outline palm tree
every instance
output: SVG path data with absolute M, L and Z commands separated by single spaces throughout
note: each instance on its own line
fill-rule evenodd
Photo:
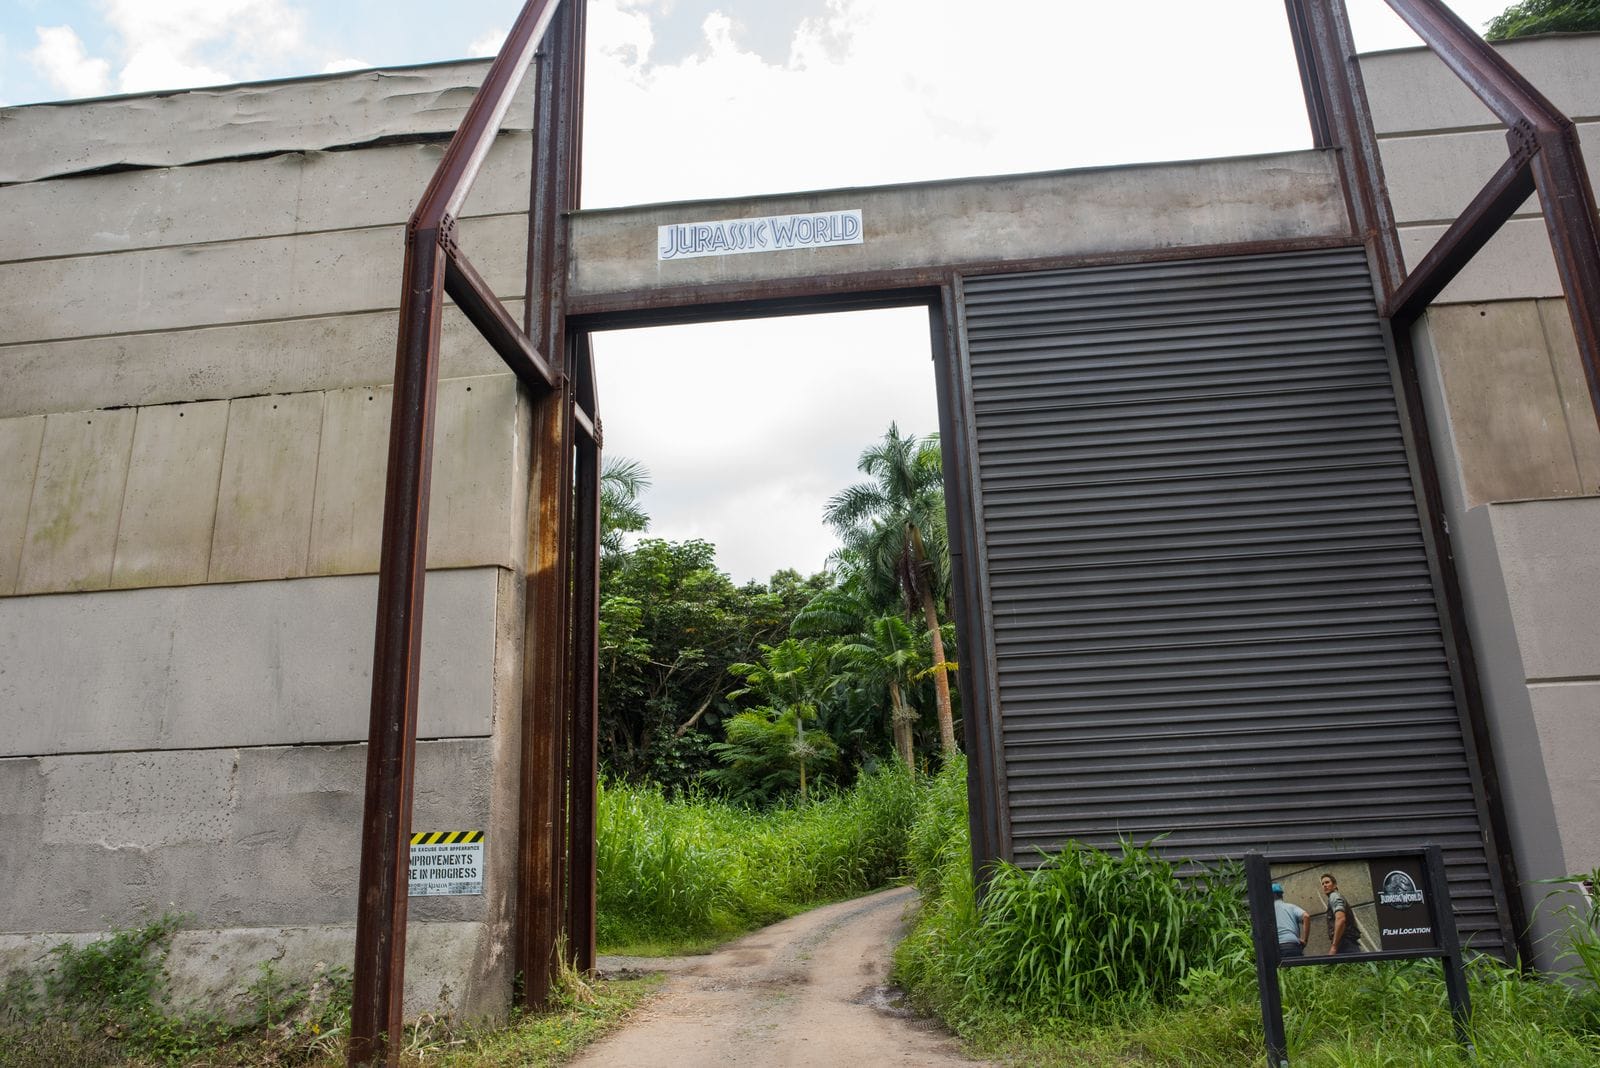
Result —
M 622 457 L 607 458 L 603 466 L 600 481 L 601 544 L 603 552 L 608 555 L 620 554 L 625 548 L 623 537 L 625 533 L 645 531 L 648 527 L 649 518 L 638 503 L 639 498 L 650 485 L 650 477 L 644 465 L 638 461 Z
M 857 468 L 873 480 L 848 487 L 830 500 L 823 516 L 840 536 L 846 550 L 838 556 L 842 566 L 858 568 L 870 592 L 892 597 L 896 589 L 903 598 L 907 616 L 913 619 L 920 608 L 931 644 L 941 748 L 947 756 L 956 751 L 946 660 L 935 597 L 947 574 L 947 539 L 942 483 L 942 466 L 937 437 L 902 436 L 893 422 L 882 440 L 862 451 Z
M 853 668 L 868 680 L 886 687 L 890 700 L 890 724 L 896 751 L 908 768 L 915 768 L 912 726 L 918 716 L 904 695 L 924 667 L 925 660 L 909 625 L 899 615 L 891 613 L 872 618 L 856 641 L 838 646 L 839 655 Z

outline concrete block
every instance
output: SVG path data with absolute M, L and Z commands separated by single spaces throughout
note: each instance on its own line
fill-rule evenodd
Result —
M 1468 507 L 1490 501 L 1582 494 L 1584 489 L 1567 430 L 1567 414 L 1535 302 L 1507 301 L 1481 304 L 1433 306 L 1426 317 L 1437 362 Z
M 111 583 L 115 587 L 192 584 L 206 581 L 217 506 L 218 486 L 229 407 L 226 401 L 138 408 Z
M 1578 352 L 1571 318 L 1564 300 L 1544 300 L 1538 302 L 1539 315 L 1565 413 L 1565 423 L 1584 493 L 1600 493 L 1600 427 L 1581 358 Z
M 1595 731 L 1596 710 L 1600 708 L 1600 678 L 1578 681 L 1530 685 L 1529 690 L 1547 770 L 1563 853 L 1564 873 L 1587 872 L 1600 865 L 1600 734 Z
M 313 506 L 308 561 L 308 572 L 319 575 L 376 572 L 380 553 L 388 437 L 393 395 L 393 387 L 383 386 L 332 391 L 326 394 Z
M 272 158 L 127 172 L 0 186 L 0 214 L 14 222 L 0 237 L 0 261 L 67 256 L 260 237 L 404 224 L 443 157 L 443 141 L 334 152 L 290 152 Z M 497 138 L 465 208 L 468 215 L 525 213 L 528 207 L 531 134 L 508 132 Z
M 403 226 L 384 227 L 141 250 L 95 256 L 39 260 L 0 265 L 0 322 L 6 322 L 7 341 L 18 343 L 398 308 L 403 258 Z M 526 223 L 518 216 L 468 220 L 462 227 L 462 245 L 501 298 L 520 296 L 525 282 Z M 53 294 L 50 302 L 34 299 L 39 291 Z
M 516 507 L 520 450 L 527 440 L 526 422 L 519 422 L 521 411 L 517 378 L 511 373 L 439 383 L 428 554 L 430 566 L 463 567 L 492 563 L 515 569 L 525 554 L 526 510 Z
M 454 133 L 488 68 L 488 59 L 455 62 L 191 90 L 0 109 L 0 142 L 10 146 L 0 166 L 0 182 L 21 182 L 121 165 L 142 167 L 171 166 L 274 152 L 315 150 L 432 134 Z M 527 79 L 505 121 L 505 129 L 531 129 L 533 80 Z
M 17 593 L 102 588 L 109 584 L 136 417 L 132 410 L 53 414 L 46 419 L 17 581 Z
M 1503 129 L 1419 134 L 1382 139 L 1380 147 L 1386 180 L 1397 219 L 1401 224 L 1453 222 L 1510 155 Z M 1600 166 L 1600 124 L 1590 122 L 1579 128 L 1585 155 L 1591 174 Z M 1520 215 L 1539 215 L 1540 207 L 1537 196 L 1532 196 L 1519 209 Z
M 1441 293 L 1434 304 L 1561 297 L 1562 290 L 1542 217 L 1515 219 L 1507 223 Z M 1404 226 L 1398 231 L 1405 261 L 1410 268 L 1419 263 L 1448 227 L 1444 225 Z
M 42 343 L 0 346 L 0 377 L 8 386 L 0 395 L 0 417 L 120 406 L 291 393 L 391 382 L 395 359 L 397 311 L 387 311 L 210 327 L 176 332 L 122 335 Z M 505 365 L 453 305 L 447 302 L 442 331 L 441 366 L 445 378 L 498 373 Z M 508 302 L 508 308 L 520 322 L 522 301 Z
M 431 566 L 458 567 L 495 563 L 514 568 L 523 555 L 522 533 L 525 516 L 514 508 L 519 436 L 516 378 L 508 374 L 442 382 L 437 402 L 428 557 Z M 311 532 L 309 570 L 313 575 L 376 571 L 379 558 L 392 397 L 390 386 L 337 391 L 327 394 Z
M 324 401 L 322 392 L 240 398 L 230 402 L 208 581 L 221 582 L 294 577 L 305 575 Z
M 151 850 L 183 844 L 221 844 L 231 837 L 235 820 L 234 793 L 238 753 L 232 749 L 107 754 L 103 756 L 53 758 L 40 762 L 45 784 L 41 841 L 44 846 L 71 846 L 89 842 L 105 850 Z
M 319 578 L 0 599 L 0 756 L 350 742 L 367 737 L 376 581 L 374 575 Z M 421 737 L 482 737 L 492 731 L 499 617 L 497 568 L 432 572 L 429 576 L 423 632 L 419 730 Z
M 234 1022 L 249 1019 L 258 1007 L 249 990 L 261 977 L 263 964 L 272 964 L 274 974 L 315 996 L 326 995 L 334 969 L 353 968 L 355 931 L 352 924 L 181 929 L 175 934 L 165 964 L 174 1004 L 192 1011 L 214 1013 Z M 471 1019 L 503 1017 L 510 1000 L 509 953 L 503 925 L 474 922 L 434 922 L 408 924 L 403 1012 L 408 1021 L 426 1013 Z M 50 950 L 61 942 L 83 945 L 110 932 L 52 933 L 0 935 L 0 978 L 17 969 L 47 970 L 52 962 Z
M 0 510 L 0 597 L 15 593 L 30 500 L 38 467 L 45 421 L 43 416 L 0 419 L 0 500 L 6 503 Z
M 134 924 L 167 910 L 182 911 L 199 929 L 352 923 L 356 910 L 365 745 L 62 756 L 0 762 L 0 779 L 39 776 L 46 783 L 38 809 L 22 815 L 39 821 L 40 835 L 7 845 L 17 870 L 0 875 L 13 891 L 0 900 L 0 932 L 90 932 Z M 438 823 L 476 830 L 487 819 L 490 745 L 487 739 L 420 741 L 417 759 L 418 828 Z M 489 921 L 487 895 L 417 899 L 409 909 L 414 922 Z
M 1600 652 L 1593 640 L 1596 619 L 1600 619 L 1600 546 L 1593 534 L 1600 525 L 1600 496 L 1562 500 L 1530 501 L 1491 506 L 1490 515 L 1525 678 L 1531 682 L 1600 678 Z
M 1280 239 L 1347 236 L 1350 231 L 1332 152 L 1308 151 L 1256 157 L 1093 169 L 578 212 L 571 219 L 570 295 L 581 297 L 688 286 L 805 277 L 826 273 L 1027 260 L 1031 258 Z M 856 245 L 658 261 L 658 229 L 660 225 L 861 208 L 865 241 Z
M 1374 125 L 1379 134 L 1500 125 L 1497 119 L 1445 65 L 1425 47 L 1369 54 L 1360 58 L 1362 74 L 1370 100 Z M 1575 34 L 1498 43 L 1495 48 L 1558 108 L 1570 116 L 1592 118 L 1600 115 L 1600 58 L 1600 34 Z

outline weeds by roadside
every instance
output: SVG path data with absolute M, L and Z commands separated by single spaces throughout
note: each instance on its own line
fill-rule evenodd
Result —
M 957 764 L 943 772 L 925 796 L 910 834 L 912 873 L 924 896 L 916 927 L 897 953 L 895 978 L 986 1056 L 1032 1065 L 1116 1066 L 1151 1065 L 1228 1068 L 1259 1062 L 1263 1046 L 1252 951 L 1241 891 L 1226 871 L 1180 883 L 1168 863 L 1130 842 L 1111 854 L 1075 846 L 1033 872 L 1003 866 L 980 907 L 974 897 L 966 832 L 964 769 Z M 1374 1068 L 1461 1063 L 1439 968 L 1431 961 L 1401 965 L 1359 965 L 1283 972 L 1283 992 L 1292 1061 L 1299 1068 Z M 1469 968 L 1477 1063 L 1569 1068 L 1600 1064 L 1600 993 L 1532 979 L 1485 958 Z

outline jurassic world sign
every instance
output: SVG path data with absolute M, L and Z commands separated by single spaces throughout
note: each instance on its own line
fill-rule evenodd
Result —
M 864 243 L 861 209 L 840 211 L 768 216 L 748 219 L 720 220 L 658 226 L 658 260 L 663 261 L 712 256 L 785 251 Z
M 1268 1064 L 1274 1068 L 1289 1066 L 1278 970 L 1290 967 L 1439 958 L 1458 1039 L 1469 1050 L 1470 1003 L 1442 854 L 1439 846 L 1428 843 L 1412 849 L 1269 856 L 1253 853 L 1245 856 L 1246 889 L 1254 944 Z

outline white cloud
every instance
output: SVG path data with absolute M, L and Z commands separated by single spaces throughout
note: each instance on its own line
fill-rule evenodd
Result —
M 102 95 L 110 91 L 110 64 L 106 59 L 89 56 L 82 41 L 71 26 L 36 27 L 38 45 L 27 55 L 34 66 L 54 88 L 70 97 L 84 97 Z
M 321 73 L 327 74 L 366 69 L 376 66 L 371 62 L 364 59 L 346 57 L 332 60 L 326 63 L 323 67 Z
M 469 57 L 483 57 L 497 55 L 504 43 L 508 32 L 506 28 L 495 28 L 470 42 L 467 47 Z
M 262 76 L 272 61 L 304 47 L 304 13 L 284 0 L 103 0 L 106 23 L 120 37 L 123 62 L 116 81 L 124 93 L 216 84 Z

